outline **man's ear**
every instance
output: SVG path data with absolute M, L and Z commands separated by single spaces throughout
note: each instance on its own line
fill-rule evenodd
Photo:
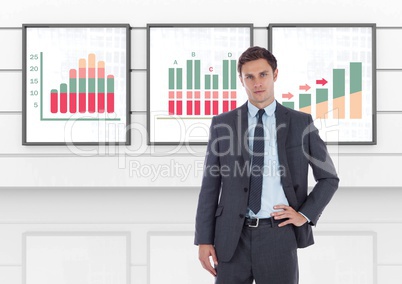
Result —
M 243 87 L 244 87 L 244 84 L 243 79 L 241 75 L 239 75 L 239 78 Z
M 278 73 L 278 67 L 274 72 L 274 79 L 273 77 L 274 81 L 274 83 L 277 79 Z

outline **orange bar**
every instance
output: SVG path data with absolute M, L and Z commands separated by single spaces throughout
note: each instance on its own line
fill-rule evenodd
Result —
M 362 92 L 360 91 L 361 92 L 357 92 L 350 95 L 350 118 L 353 119 L 361 119 L 362 117 Z
M 328 117 L 328 101 L 323 102 L 319 103 L 316 106 L 316 117 L 318 118 L 327 119 Z
M 79 78 L 86 78 L 86 60 L 84 59 L 79 59 Z
M 335 98 L 333 101 L 333 115 L 334 119 L 344 119 L 345 117 L 345 97 L 343 96 L 341 97 Z
M 99 61 L 98 64 L 98 78 L 105 78 L 105 62 L 103 61 Z
M 91 78 L 95 78 L 95 54 L 91 53 L 90 55 L 89 53 L 88 60 L 88 77 Z
M 311 114 L 311 106 L 306 107 L 302 108 L 301 107 L 300 111 L 306 113 Z

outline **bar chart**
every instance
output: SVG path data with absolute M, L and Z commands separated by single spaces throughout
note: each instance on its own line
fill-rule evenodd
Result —
M 168 109 L 169 115 L 204 116 L 216 115 L 237 108 L 237 73 L 236 68 L 237 64 L 237 60 L 222 60 L 222 74 L 214 74 L 214 68 L 209 68 L 210 74 L 201 74 L 201 60 L 186 60 L 185 73 L 183 75 L 183 67 L 172 67 L 168 69 L 169 86 L 168 97 Z
M 313 118 L 330 119 L 328 118 L 339 119 L 362 119 L 362 67 L 363 69 L 362 62 L 350 62 L 348 71 L 349 75 L 349 86 L 346 86 L 346 70 L 338 68 L 332 70 L 332 77 L 330 80 L 332 83 L 332 95 L 329 94 L 329 88 L 316 87 L 314 95 L 310 92 L 300 92 L 298 95 L 298 107 L 295 101 L 297 98 L 292 97 L 287 100 L 283 101 L 283 105 L 289 108 L 298 110 L 310 114 L 314 114 Z M 316 80 L 315 84 L 323 84 L 323 80 Z M 305 88 L 299 88 L 302 91 L 307 89 Z M 347 90 L 349 90 L 348 96 L 346 96 Z M 348 105 L 349 110 L 345 109 Z M 325 79 L 325 85 L 328 81 Z M 312 91 L 309 88 L 307 91 Z
M 269 41 L 269 47 L 277 59 L 278 63 L 279 75 L 275 85 L 275 94 L 279 102 L 289 108 L 310 114 L 323 140 L 328 143 L 350 145 L 375 144 L 376 137 L 376 89 L 375 24 L 270 24 Z
M 51 24 L 47 25 L 24 25 L 23 36 L 25 45 L 23 65 L 24 85 L 24 120 L 25 126 L 23 143 L 39 145 L 44 144 L 58 145 L 73 144 L 126 143 L 130 141 L 129 132 L 126 128 L 130 121 L 130 79 L 129 62 L 130 25 L 124 24 L 102 25 L 84 25 Z
M 59 89 L 52 89 L 50 92 L 50 111 L 52 114 L 63 113 L 68 113 L 73 114 L 77 112 L 82 113 L 110 113 L 114 113 L 114 76 L 110 74 L 105 77 L 105 61 L 100 61 L 96 62 L 96 55 L 92 53 L 88 55 L 88 59 L 82 58 L 78 60 L 78 79 L 77 76 L 77 69 L 69 69 L 69 84 L 60 82 Z

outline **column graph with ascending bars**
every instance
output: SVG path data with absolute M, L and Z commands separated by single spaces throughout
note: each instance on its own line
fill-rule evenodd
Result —
M 81 58 L 78 62 L 78 99 L 77 96 L 77 69 L 69 69 L 69 86 L 65 83 L 61 83 L 59 87 L 60 92 L 56 89 L 52 89 L 50 92 L 50 111 L 52 114 L 63 113 L 69 113 L 73 114 L 77 112 L 77 108 L 79 113 L 104 113 L 105 111 L 108 113 L 113 113 L 114 111 L 115 100 L 114 95 L 114 75 L 107 75 L 105 83 L 105 61 L 96 62 L 95 54 L 92 53 L 88 55 L 88 60 Z M 106 99 L 105 96 L 105 85 L 106 83 Z
M 346 85 L 346 69 L 339 69 L 337 68 L 332 70 L 332 97 L 330 96 L 328 88 L 323 88 L 317 87 L 315 90 L 315 95 L 309 92 L 300 92 L 298 95 L 298 110 L 310 114 L 314 114 L 316 118 L 326 119 L 330 118 L 337 119 L 362 119 L 362 94 L 362 62 L 349 62 L 349 86 Z M 295 104 L 294 99 L 284 100 L 282 105 L 295 110 Z M 349 88 L 349 96 L 346 95 Z M 349 105 L 349 111 L 345 108 Z M 348 103 L 347 105 L 346 98 L 348 97 Z M 332 110 L 330 109 L 330 105 L 332 105 Z
M 169 85 L 168 96 L 168 111 L 169 115 L 201 116 L 210 116 L 235 109 L 237 106 L 237 61 L 226 59 L 222 61 L 221 75 L 216 74 L 212 71 L 208 74 L 201 74 L 201 60 L 186 60 L 185 71 L 183 75 L 183 67 L 174 67 L 168 68 Z M 183 86 L 183 79 L 186 81 Z

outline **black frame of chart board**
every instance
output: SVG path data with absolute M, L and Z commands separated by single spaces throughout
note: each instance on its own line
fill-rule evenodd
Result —
M 130 64 L 131 28 L 129 24 L 22 24 L 23 50 L 23 91 L 22 95 L 23 109 L 23 116 L 22 145 L 129 145 L 131 140 L 130 121 Z
M 147 100 L 147 117 L 148 145 L 204 145 L 208 143 L 209 127 L 213 116 L 233 109 L 246 102 L 247 96 L 240 82 L 237 72 L 237 61 L 241 53 L 253 44 L 253 24 L 147 24 L 147 87 L 148 91 Z
M 375 145 L 377 140 L 376 117 L 376 24 L 369 23 L 359 24 L 293 24 L 273 23 L 268 26 L 268 45 L 278 62 L 279 75 L 275 85 L 276 99 L 285 106 L 311 114 L 322 139 L 328 144 L 341 145 Z

